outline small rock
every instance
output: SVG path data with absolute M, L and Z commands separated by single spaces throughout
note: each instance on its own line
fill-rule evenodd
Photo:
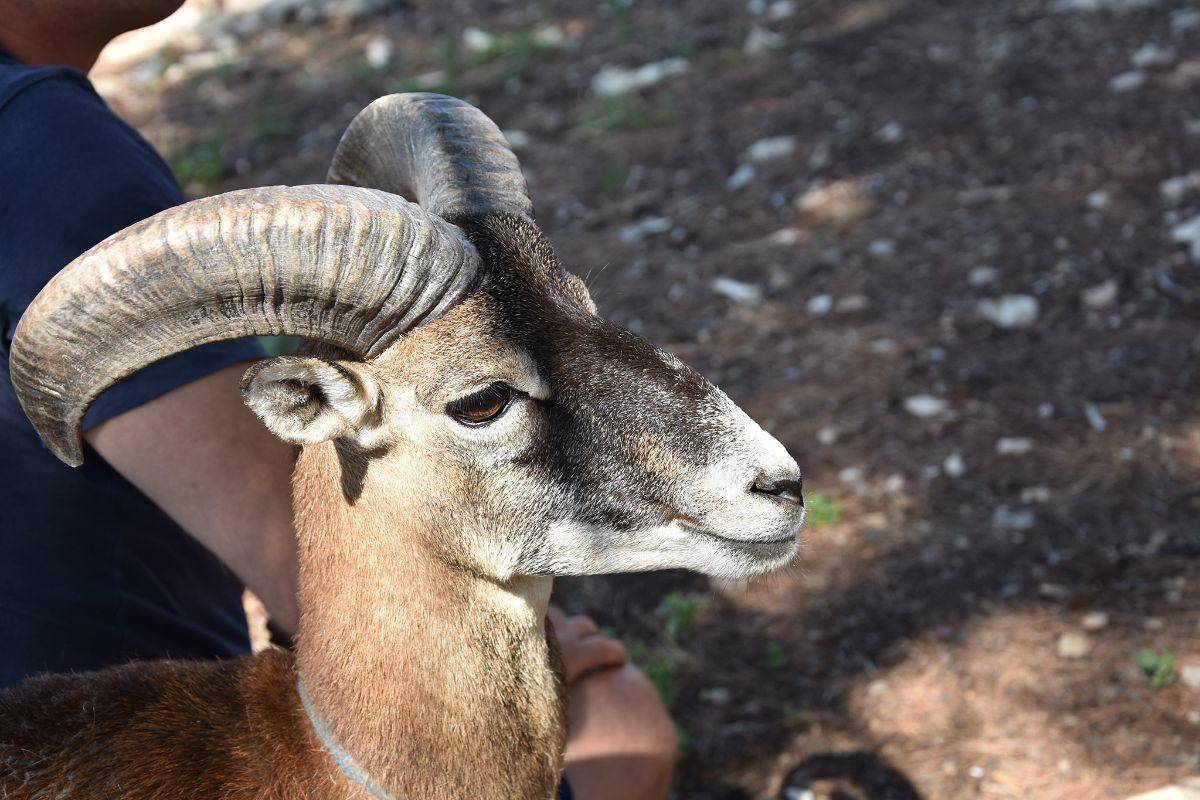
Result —
M 1186 32 L 1200 26 L 1200 10 L 1192 9 L 1181 9 L 1172 13 L 1170 24 L 1173 33 L 1177 34 Z
M 845 314 L 862 312 L 869 307 L 869 300 L 866 296 L 859 294 L 853 294 L 841 298 L 835 303 L 835 312 Z
M 871 242 L 868 247 L 868 252 L 873 256 L 880 258 L 886 258 L 895 254 L 896 250 L 896 246 L 894 240 L 882 238 Z
M 1085 202 L 1089 209 L 1098 211 L 1102 211 L 1109 207 L 1111 200 L 1111 195 L 1106 191 L 1098 190 L 1089 193 L 1085 198 Z
M 1032 326 L 1038 319 L 1040 309 L 1037 299 L 1029 295 L 1005 295 L 998 298 L 981 300 L 977 306 L 977 312 L 983 318 L 1004 329 L 1025 328 Z
M 1194 262 L 1200 262 L 1200 216 L 1196 216 L 1172 227 L 1170 234 L 1172 241 L 1189 245 L 1190 255 Z
M 749 32 L 743 46 L 743 51 L 750 56 L 758 56 L 784 47 L 786 43 L 785 37 L 781 34 L 755 25 Z
M 1131 70 L 1119 74 L 1113 77 L 1110 81 L 1109 85 L 1111 91 L 1119 93 L 1133 91 L 1142 87 L 1146 82 L 1148 78 L 1147 73 L 1141 70 Z
M 1172 206 L 1180 203 L 1186 195 L 1200 188 L 1200 172 L 1192 172 L 1184 175 L 1172 177 L 1161 182 L 1159 186 L 1160 194 L 1163 201 Z
M 932 418 L 945 412 L 948 406 L 947 402 L 943 399 L 929 394 L 921 394 L 906 398 L 903 403 L 905 410 L 914 416 L 921 418 Z
M 1103 310 L 1112 307 L 1115 303 L 1118 291 L 1118 285 L 1115 279 L 1108 279 L 1103 282 L 1082 291 L 1080 297 L 1081 303 L 1087 308 L 1094 310 Z
M 1165 624 L 1164 620 L 1158 617 L 1148 617 L 1142 620 L 1142 625 L 1146 630 L 1153 631 L 1159 631 L 1165 629 Z
M 1200 663 L 1189 663 L 1182 666 L 1179 671 L 1180 679 L 1183 684 L 1193 689 L 1200 689 Z
M 1029 504 L 1042 504 L 1048 502 L 1051 497 L 1051 492 L 1046 486 L 1032 486 L 1023 488 L 1020 494 L 1020 499 L 1022 503 Z
M 365 57 L 368 63 L 376 70 L 382 70 L 390 63 L 393 52 L 393 47 L 390 40 L 382 36 L 374 36 L 367 42 L 365 50 Z
M 997 440 L 995 447 L 996 453 L 1000 455 L 1011 456 L 1018 456 L 1027 454 L 1033 449 L 1033 440 L 1023 437 L 1004 437 Z
M 477 27 L 468 27 L 463 30 L 461 37 L 464 45 L 468 51 L 475 52 L 485 51 L 491 48 L 495 43 L 495 37 L 489 33 Z
M 942 465 L 942 469 L 946 475 L 952 478 L 958 478 L 964 476 L 966 469 L 965 462 L 962 456 L 957 453 L 953 453 L 945 458 Z
M 1060 657 L 1070 659 L 1082 658 L 1090 652 L 1092 644 L 1085 634 L 1077 632 L 1067 632 L 1060 636 L 1057 643 L 1057 652 Z
M 730 690 L 723 687 L 711 687 L 700 691 L 700 699 L 704 702 L 714 705 L 725 706 L 732 700 L 732 694 Z
M 748 161 L 760 163 L 790 156 L 795 152 L 796 140 L 794 136 L 776 136 L 758 140 L 746 150 L 745 156 Z
M 777 0 L 770 4 L 766 10 L 766 14 L 767 18 L 773 21 L 777 21 L 788 18 L 794 15 L 796 6 L 794 0 Z
M 796 228 L 783 228 L 769 235 L 765 241 L 771 244 L 790 246 L 794 245 L 807 238 L 807 232 Z
M 875 138 L 879 141 L 886 144 L 895 144 L 901 142 L 904 137 L 904 130 L 902 125 L 895 121 L 889 121 L 875 132 Z
M 1189 781 L 1191 785 L 1183 784 L 1177 784 L 1163 787 L 1126 798 L 1126 800 L 1200 800 L 1200 787 Z
M 757 174 L 755 167 L 751 164 L 741 164 L 727 179 L 725 183 L 726 188 L 731 191 L 738 191 L 746 187 L 753 181 Z
M 1107 429 L 1108 425 L 1107 421 L 1096 406 L 1091 403 L 1085 403 L 1084 408 L 1084 415 L 1090 427 L 1097 431 L 1103 431 Z
M 981 266 L 972 269 L 968 276 L 969 283 L 973 286 L 980 287 L 993 283 L 999 278 L 999 271 L 995 267 L 987 266 Z
M 864 474 L 864 470 L 860 467 L 848 467 L 839 471 L 838 475 L 841 482 L 851 485 L 858 485 L 863 482 Z
M 1093 611 L 1084 615 L 1081 621 L 1081 626 L 1087 631 L 1098 631 L 1108 626 L 1110 620 L 1109 616 L 1106 612 L 1100 611 Z
M 824 426 L 816 434 L 817 441 L 824 446 L 828 446 L 834 444 L 837 440 L 840 434 L 839 430 L 832 426 Z
M 637 223 L 621 228 L 618 233 L 619 238 L 626 243 L 636 243 L 651 235 L 666 233 L 671 230 L 674 225 L 671 219 L 661 217 L 649 217 Z
M 1019 531 L 1031 529 L 1036 523 L 1036 517 L 1032 511 L 1027 509 L 1012 510 L 1006 506 L 998 506 L 992 514 L 992 524 L 1003 529 Z
M 717 277 L 710 284 L 713 291 L 737 302 L 752 305 L 758 304 L 763 298 L 763 293 L 761 288 L 755 285 L 726 277 Z
M 1155 43 L 1147 43 L 1134 52 L 1131 57 L 1131 62 L 1136 68 L 1141 69 L 1156 67 L 1165 67 L 1170 65 L 1177 59 L 1177 52 L 1174 48 L 1159 45 Z
M 824 315 L 829 313 L 833 307 L 833 300 L 830 294 L 822 294 L 813 297 L 808 300 L 806 304 L 806 309 L 810 314 L 817 315 Z
M 568 42 L 568 36 L 562 27 L 556 24 L 547 24 L 536 29 L 533 33 L 532 38 L 536 44 L 546 48 L 560 48 L 565 47 Z
M 521 149 L 529 146 L 532 142 L 531 136 L 523 130 L 514 129 L 512 130 L 506 130 L 502 132 L 511 147 L 515 149 Z
M 657 62 L 649 63 L 637 68 L 630 69 L 612 65 L 606 65 L 592 78 L 592 89 L 598 95 L 604 97 L 616 96 L 633 92 L 657 84 L 669 77 L 685 74 L 691 66 L 686 58 L 676 57 Z
M 1039 595 L 1054 599 L 1066 599 L 1072 596 L 1071 590 L 1067 587 L 1061 584 L 1046 582 L 1039 583 L 1038 591 Z
M 899 474 L 891 474 L 883 481 L 883 489 L 888 492 L 893 493 L 899 493 L 904 489 L 906 482 L 904 477 Z

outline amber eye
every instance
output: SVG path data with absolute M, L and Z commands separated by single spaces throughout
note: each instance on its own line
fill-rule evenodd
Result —
M 459 423 L 470 426 L 482 425 L 499 417 L 507 408 L 513 396 L 513 390 L 504 382 L 496 382 L 481 390 L 453 401 L 447 405 L 446 412 Z

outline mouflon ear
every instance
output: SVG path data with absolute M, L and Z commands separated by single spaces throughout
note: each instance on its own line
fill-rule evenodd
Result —
M 340 438 L 358 439 L 366 431 L 379 425 L 380 390 L 373 378 L 355 362 L 325 360 L 311 357 L 281 356 L 257 363 L 244 374 L 241 387 L 245 402 L 273 433 L 288 442 L 299 445 L 309 445 Z

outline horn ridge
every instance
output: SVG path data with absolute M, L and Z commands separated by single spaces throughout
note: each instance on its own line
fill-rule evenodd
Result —
M 469 292 L 480 269 L 477 253 L 458 228 L 394 195 L 364 187 L 318 185 L 240 190 L 195 201 L 163 211 L 108 238 L 70 263 L 43 288 L 20 320 L 10 349 L 10 376 L 20 403 L 47 446 L 71 466 L 82 463 L 81 421 L 92 401 L 108 387 L 151 363 L 202 344 L 254 335 L 290 335 L 324 341 L 364 357 L 375 355 L 414 325 L 446 310 Z

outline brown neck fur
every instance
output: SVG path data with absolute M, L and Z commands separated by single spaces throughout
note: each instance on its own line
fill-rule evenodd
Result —
M 454 498 L 438 499 L 417 480 L 394 480 L 396 472 L 423 475 L 405 455 L 384 454 L 358 466 L 375 473 L 358 477 L 362 493 L 350 504 L 343 492 L 346 457 L 339 458 L 332 443 L 304 449 L 298 461 L 294 487 L 301 562 L 299 593 L 301 613 L 297 660 L 299 673 L 314 707 L 339 744 L 375 782 L 396 798 L 552 798 L 561 772 L 565 729 L 565 706 L 557 648 L 548 645 L 542 622 L 550 587 L 549 578 L 520 578 L 501 584 L 445 559 L 437 543 L 447 537 L 470 535 L 453 516 Z M 380 488 L 399 485 L 414 488 L 402 494 Z

